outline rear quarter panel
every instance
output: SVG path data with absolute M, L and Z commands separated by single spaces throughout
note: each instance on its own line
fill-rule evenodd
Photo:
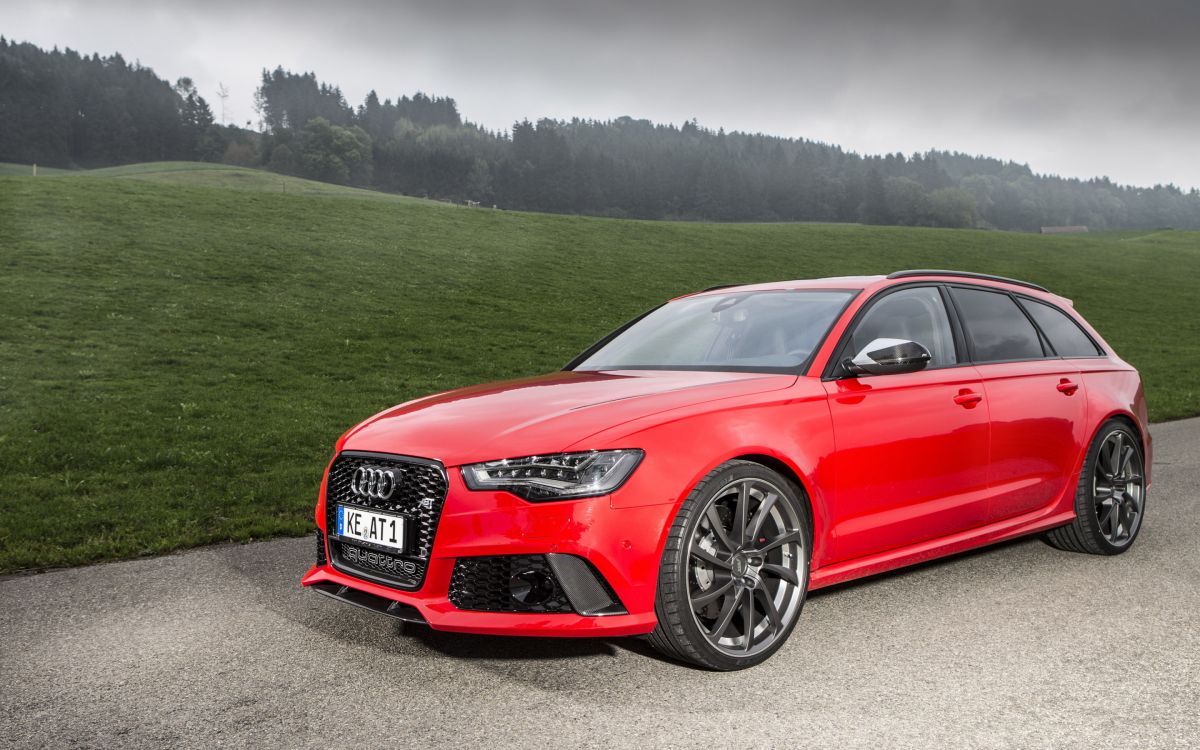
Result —
M 1147 404 L 1143 385 L 1140 375 L 1134 367 L 1121 359 L 1103 337 L 1073 306 L 1070 300 L 1055 296 L 1050 301 L 1055 302 L 1078 322 L 1107 353 L 1105 357 L 1075 359 L 1070 360 L 1080 368 L 1088 398 L 1090 431 L 1094 433 L 1105 420 L 1114 416 L 1123 415 L 1134 420 L 1141 432 L 1147 485 L 1151 483 L 1153 460 L 1153 442 L 1149 427 Z
M 1142 436 L 1147 485 L 1151 482 L 1153 453 L 1143 386 L 1138 372 L 1125 363 L 1104 358 L 1075 360 L 1080 369 L 1088 399 L 1088 411 L 1089 439 L 1104 421 L 1114 416 L 1125 416 L 1134 420 Z

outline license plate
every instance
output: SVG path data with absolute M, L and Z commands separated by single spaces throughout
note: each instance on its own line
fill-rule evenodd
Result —
M 402 553 L 405 546 L 405 517 L 374 512 L 370 510 L 351 506 L 339 505 L 337 509 L 337 536 L 368 542 Z

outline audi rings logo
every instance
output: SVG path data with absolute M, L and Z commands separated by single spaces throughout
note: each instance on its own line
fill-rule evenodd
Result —
M 354 472 L 351 482 L 351 489 L 354 494 L 361 497 L 379 500 L 386 500 L 391 497 L 397 486 L 397 480 L 393 470 L 367 467 L 359 467 Z

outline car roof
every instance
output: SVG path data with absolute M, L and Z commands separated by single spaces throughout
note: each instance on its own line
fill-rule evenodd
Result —
M 746 284 L 724 284 L 680 296 L 683 297 L 726 294 L 733 292 L 776 291 L 812 289 L 862 290 L 887 279 L 881 275 L 871 276 L 850 276 L 787 280 Z
M 880 275 L 847 276 L 789 280 L 748 284 L 727 284 L 712 287 L 679 297 L 728 294 L 732 292 L 744 292 L 835 289 L 872 292 L 880 288 L 917 281 L 949 281 L 994 287 L 1055 301 L 1068 306 L 1072 305 L 1071 300 L 1055 294 L 1036 284 L 1009 278 L 978 273 L 942 270 L 913 270 L 895 272 L 886 276 Z

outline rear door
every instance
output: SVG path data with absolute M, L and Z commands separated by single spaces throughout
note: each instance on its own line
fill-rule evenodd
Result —
M 1070 359 L 1058 357 L 1026 311 L 1019 297 L 1002 290 L 952 284 L 949 288 L 965 334 L 971 357 L 980 376 L 991 416 L 991 445 L 989 457 L 989 480 L 992 495 L 986 515 L 993 522 L 1035 511 L 1056 502 L 1065 491 L 1073 491 L 1076 466 L 1082 454 L 1087 401 L 1080 372 Z
M 903 287 L 881 293 L 852 324 L 850 335 L 835 356 L 835 363 L 850 357 L 875 338 L 893 338 L 915 341 L 927 347 L 933 358 L 927 369 L 911 373 L 852 377 L 845 373 L 827 371 L 826 387 L 837 449 L 832 456 L 835 490 L 830 508 L 831 540 L 829 562 L 844 561 L 969 529 L 984 523 L 988 502 L 987 473 L 989 422 L 982 384 L 974 368 L 968 364 L 948 318 L 943 293 L 938 285 Z

